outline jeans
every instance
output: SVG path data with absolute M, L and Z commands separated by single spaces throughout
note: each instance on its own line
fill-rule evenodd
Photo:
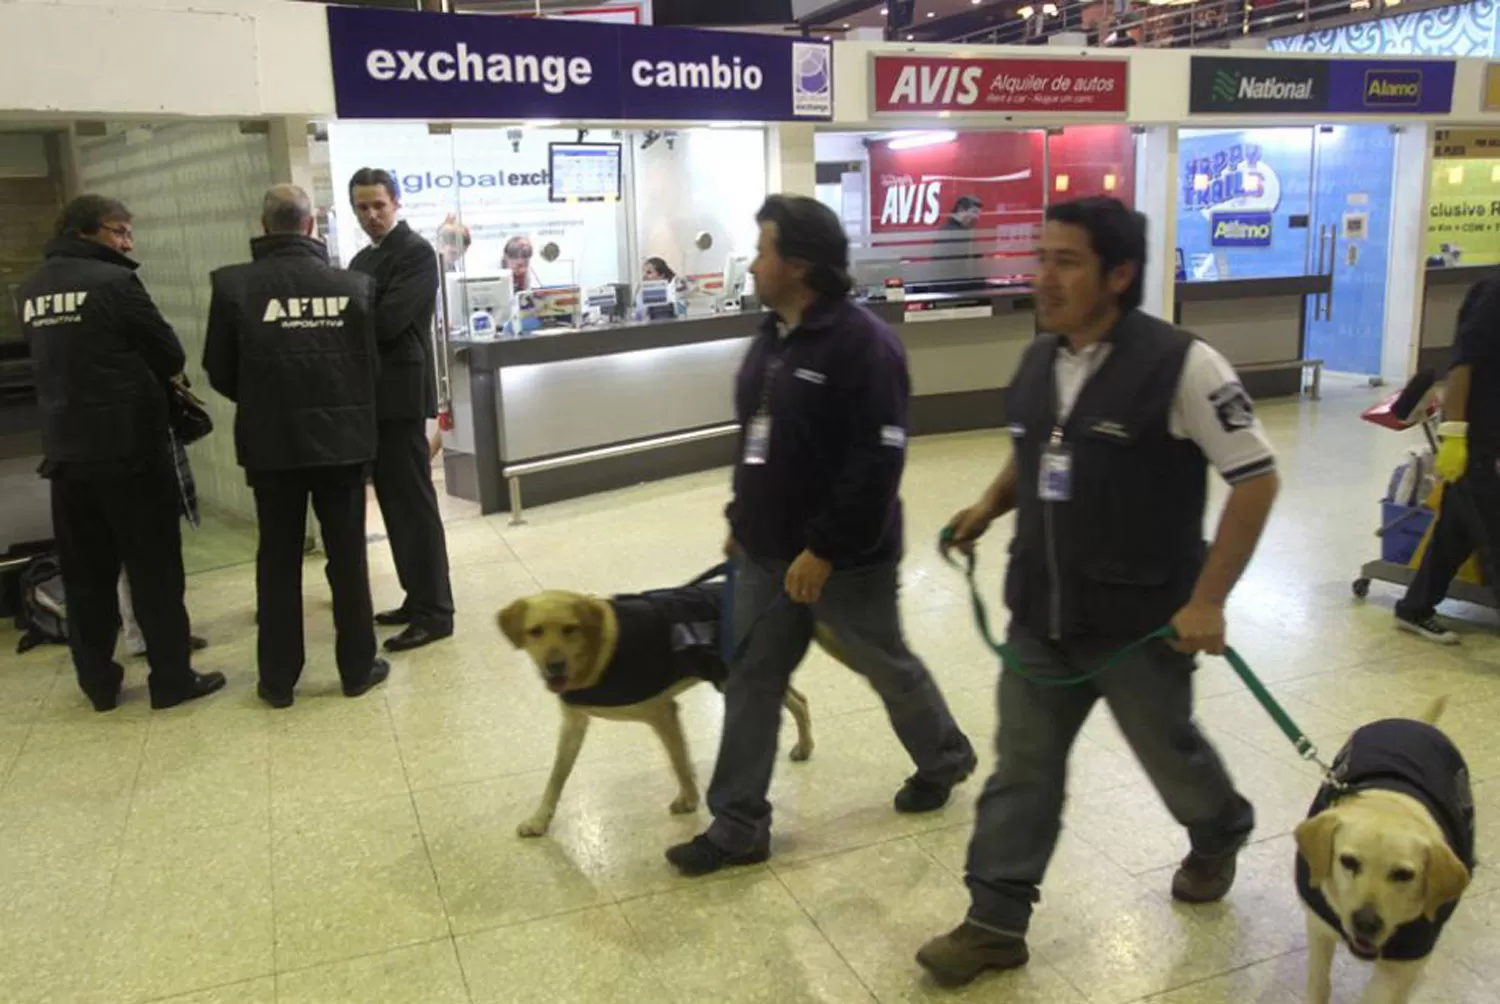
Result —
M 917 777 L 939 783 L 956 783 L 971 767 L 972 750 L 925 665 L 908 649 L 901 631 L 897 603 L 899 580 L 896 563 L 833 571 L 818 602 L 810 606 L 791 603 L 782 590 L 788 563 L 742 559 L 736 576 L 732 625 L 737 647 L 749 636 L 742 655 L 732 663 L 725 687 L 724 735 L 706 800 L 714 818 L 707 837 L 729 853 L 743 853 L 768 841 L 773 810 L 767 797 L 775 762 L 783 699 L 791 677 L 812 640 L 816 622 L 830 629 L 854 670 L 866 678 L 883 701 L 894 730 L 917 767 Z
M 1192 708 L 1193 658 L 1173 651 L 1165 642 L 1155 642 L 1133 653 L 1087 684 L 1063 687 L 1038 685 L 1009 670 L 1002 671 L 999 687 L 998 764 L 980 796 L 966 870 L 972 901 L 970 919 L 995 930 L 1024 936 L 1061 828 L 1068 754 L 1096 701 L 1102 697 L 1170 812 L 1188 830 L 1193 850 L 1212 857 L 1232 852 L 1243 844 L 1254 826 L 1254 808 L 1236 790 L 1220 757 L 1194 724 Z M 1122 645 L 1122 641 L 1067 640 L 1057 643 L 1042 640 L 1013 625 L 1008 642 L 1028 673 L 1039 678 L 1064 678 L 1093 670 Z

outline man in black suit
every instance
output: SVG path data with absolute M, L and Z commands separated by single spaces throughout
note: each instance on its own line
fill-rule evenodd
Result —
M 431 327 L 440 279 L 436 254 L 430 244 L 398 219 L 399 187 L 388 171 L 363 167 L 349 180 L 352 207 L 372 244 L 354 257 L 350 269 L 371 275 L 375 283 L 374 313 L 381 370 L 376 394 L 378 441 L 373 480 L 405 599 L 400 607 L 375 615 L 376 623 L 389 626 L 404 625 L 404 630 L 384 643 L 393 652 L 417 648 L 452 635 L 454 610 L 444 532 L 431 473 L 431 459 L 424 421 L 437 415 L 436 386 Z

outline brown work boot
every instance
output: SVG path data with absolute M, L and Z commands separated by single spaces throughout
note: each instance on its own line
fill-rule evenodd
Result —
M 1172 895 L 1175 900 L 1192 904 L 1205 904 L 1219 901 L 1229 893 L 1235 879 L 1238 849 L 1223 855 L 1209 856 L 1193 851 L 1185 857 L 1174 875 L 1172 883 Z
M 987 970 L 1006 970 L 1023 966 L 1029 961 L 1029 952 L 1024 938 L 993 931 L 965 920 L 962 925 L 945 935 L 935 938 L 922 947 L 915 958 L 938 984 L 947 987 L 965 986 Z

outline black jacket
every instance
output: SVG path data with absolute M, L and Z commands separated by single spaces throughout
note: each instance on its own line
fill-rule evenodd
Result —
M 432 323 L 440 279 L 437 258 L 431 245 L 402 221 L 376 246 L 365 247 L 351 262 L 350 268 L 375 278 L 375 319 L 381 366 L 377 397 L 379 419 L 428 419 L 437 415 L 436 374 L 432 342 Z
M 1067 350 L 1057 336 L 1043 336 L 1030 345 L 1006 394 L 1005 406 L 1018 464 L 1017 518 L 1005 595 L 1014 621 L 1040 637 L 1137 638 L 1163 626 L 1189 599 L 1204 558 L 1203 524 L 1207 493 L 1207 460 L 1195 443 L 1170 435 L 1170 411 L 1193 336 L 1163 321 L 1133 310 L 1110 332 L 1111 352 L 1084 386 L 1060 431 L 1063 447 L 1072 454 L 1070 501 L 1041 502 L 1038 487 L 1042 456 L 1059 425 L 1055 372 L 1057 354 Z
M 239 463 L 251 472 L 363 464 L 373 460 L 376 452 L 376 385 L 378 369 L 372 308 L 373 284 L 370 277 L 331 266 L 323 243 L 300 235 L 268 235 L 251 241 L 253 262 L 219 269 L 211 274 L 212 294 L 203 364 L 213 388 L 236 403 L 235 440 Z
M 723 583 L 648 591 L 639 595 L 617 595 L 611 600 L 620 629 L 615 654 L 600 680 L 591 688 L 562 693 L 562 700 L 570 705 L 593 707 L 620 707 L 641 703 L 664 692 L 676 684 L 689 679 L 703 680 L 721 688 L 728 675 L 720 644 Z
M 902 550 L 902 514 L 899 489 L 904 468 L 909 380 L 904 348 L 889 326 L 848 299 L 825 298 L 814 305 L 791 334 L 781 335 L 776 318 L 768 314 L 738 373 L 735 401 L 740 425 L 739 460 L 734 472 L 734 499 L 727 510 L 736 542 L 755 560 L 791 561 L 805 548 L 842 569 L 896 561 Z M 770 415 L 772 432 L 765 464 L 744 463 L 746 432 L 764 403 Z
M 76 237 L 60 237 L 46 246 L 44 265 L 21 285 L 17 305 L 36 368 L 45 474 L 118 475 L 169 462 L 167 382 L 183 370 L 186 355 L 174 331 L 161 315 L 135 273 L 138 263 L 106 246 Z
M 1468 769 L 1459 749 L 1438 728 L 1412 719 L 1389 719 L 1368 724 L 1355 731 L 1333 762 L 1333 777 L 1353 793 L 1373 789 L 1400 792 L 1421 801 L 1441 827 L 1451 849 L 1471 873 L 1476 866 L 1475 810 Z M 1439 909 L 1434 920 L 1422 916 L 1396 929 L 1380 950 L 1381 960 L 1412 961 L 1428 957 L 1457 904 L 1449 902 Z M 1342 934 L 1353 953 L 1360 955 L 1322 892 L 1311 888 L 1309 866 L 1299 853 L 1296 862 L 1296 885 L 1301 898 L 1319 917 Z M 1342 795 L 1330 784 L 1322 785 L 1310 809 L 1309 818 L 1330 807 Z
M 1472 368 L 1467 414 L 1471 466 L 1481 463 L 1493 470 L 1496 458 L 1500 458 L 1500 282 L 1491 279 L 1478 282 L 1469 290 L 1458 315 L 1451 360 L 1451 366 L 1468 365 Z

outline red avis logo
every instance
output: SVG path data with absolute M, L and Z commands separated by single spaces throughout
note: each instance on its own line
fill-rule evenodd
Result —
M 923 63 L 904 66 L 898 73 L 884 107 L 975 107 L 982 98 L 987 105 L 1050 105 L 1091 104 L 1095 96 L 1111 95 L 1116 91 L 1118 80 L 1107 73 L 1084 74 L 1072 71 L 1055 73 L 1007 72 L 1002 65 L 994 69 L 987 88 L 983 84 L 988 68 L 984 66 L 935 65 Z
M 908 65 L 902 69 L 890 94 L 889 103 L 893 105 L 904 104 L 922 105 L 947 104 L 974 105 L 980 94 L 980 81 L 984 73 L 983 67 L 930 66 L 932 65 Z

